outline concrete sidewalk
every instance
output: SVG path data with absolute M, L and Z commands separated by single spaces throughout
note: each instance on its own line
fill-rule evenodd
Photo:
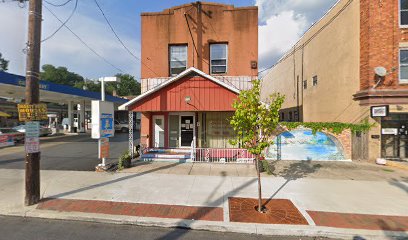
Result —
M 216 222 L 196 220 L 159 218 L 134 216 L 101 214 L 89 212 L 68 212 L 37 209 L 37 206 L 29 207 L 23 207 L 24 191 L 24 170 L 0 170 L 0 214 L 7 215 L 106 222 L 170 227 L 181 226 L 200 229 L 274 235 L 315 236 L 322 236 L 349 239 L 359 236 L 368 239 L 389 239 L 398 235 L 402 239 L 408 238 L 407 231 L 392 232 L 384 230 L 366 230 L 337 228 L 321 226 L 317 226 L 307 212 L 313 211 L 359 214 L 367 214 L 408 217 L 408 180 L 368 181 L 318 179 L 286 179 L 281 177 L 263 178 L 263 198 L 268 199 L 290 199 L 306 219 L 310 225 L 282 225 L 237 223 L 229 221 L 229 213 L 228 198 L 235 197 L 256 198 L 257 194 L 256 177 L 210 176 L 163 174 L 159 172 L 171 168 L 171 164 L 137 173 L 104 173 L 61 171 L 41 171 L 42 198 L 50 198 L 134 203 L 143 204 L 160 204 L 172 206 L 216 207 L 223 209 L 223 222 Z

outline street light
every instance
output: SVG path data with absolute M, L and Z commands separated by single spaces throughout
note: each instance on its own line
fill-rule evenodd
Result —
M 120 83 L 120 78 L 118 77 L 102 77 L 98 79 L 101 83 L 101 100 L 104 101 L 105 101 L 105 88 L 104 83 L 107 82 L 116 82 Z

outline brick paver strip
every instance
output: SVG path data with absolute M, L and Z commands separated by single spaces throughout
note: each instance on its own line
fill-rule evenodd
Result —
M 255 209 L 258 204 L 258 199 L 242 198 L 229 198 L 230 220 L 232 222 L 258 223 L 271 224 L 283 224 L 304 225 L 308 225 L 308 222 L 290 200 L 285 199 L 281 199 L 263 200 L 264 205 L 267 209 L 266 213 L 260 213 Z
M 65 212 L 74 212 L 95 213 L 117 215 L 137 216 L 144 217 L 174 218 L 177 219 L 188 219 L 212 221 L 223 221 L 223 209 L 218 207 L 199 207 L 175 205 L 153 204 L 132 203 L 124 202 L 99 201 L 93 200 L 56 199 L 55 199 L 44 199 L 38 204 L 37 209 L 58 211 Z
M 331 212 L 311 211 L 307 211 L 307 212 L 313 220 L 317 226 L 323 226 L 339 228 L 361 229 L 374 230 L 399 231 L 408 231 L 408 217 L 404 216 L 395 216 L 375 215 L 361 214 L 339 213 Z

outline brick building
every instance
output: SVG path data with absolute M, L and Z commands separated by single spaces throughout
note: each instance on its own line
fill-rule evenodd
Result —
M 251 87 L 251 80 L 257 78 L 258 69 L 257 65 L 258 57 L 258 7 L 239 7 L 214 3 L 196 2 L 174 7 L 158 12 L 141 14 L 142 34 L 142 59 L 141 72 L 142 94 L 138 97 L 121 106 L 122 109 L 142 112 L 142 118 L 141 143 L 148 148 L 162 148 L 166 149 L 198 147 L 203 148 L 232 148 L 228 141 L 233 133 L 227 120 L 233 113 L 232 104 L 241 90 Z
M 408 118 L 408 1 L 402 0 L 383 0 L 379 1 L 365 0 L 341 0 L 331 9 L 319 21 L 308 30 L 289 52 L 285 54 L 264 78 L 263 97 L 273 92 L 280 92 L 286 95 L 286 101 L 281 112 L 281 118 L 285 121 L 328 122 L 341 122 L 358 123 L 367 119 L 372 123 L 377 123 L 367 134 L 356 133 L 353 137 L 353 159 L 368 159 L 373 160 L 380 157 L 392 159 L 408 159 L 408 142 L 407 138 Z M 371 107 L 384 106 L 389 107 L 389 115 L 385 117 L 371 117 Z

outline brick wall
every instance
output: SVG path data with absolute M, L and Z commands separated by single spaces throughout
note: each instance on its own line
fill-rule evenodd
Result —
M 379 85 L 378 89 L 408 89 L 408 85 L 400 85 L 398 69 L 399 65 L 399 45 L 403 42 L 408 42 L 408 29 L 401 29 L 399 26 L 399 0 L 360 0 L 360 54 L 360 90 L 366 90 L 373 86 L 377 81 L 374 72 L 374 68 L 378 66 L 383 66 L 389 71 L 396 69 L 393 73 L 385 77 L 382 84 Z

